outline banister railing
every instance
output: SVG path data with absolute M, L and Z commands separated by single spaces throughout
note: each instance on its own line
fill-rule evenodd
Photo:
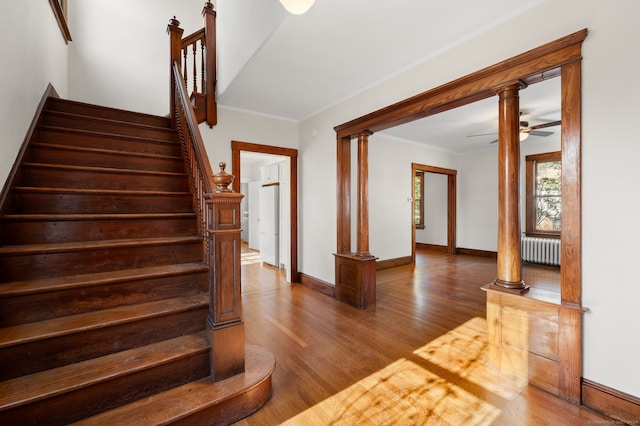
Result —
M 225 163 L 220 163 L 221 171 L 214 176 L 200 131 L 193 102 L 189 95 L 180 59 L 182 48 L 181 31 L 175 18 L 170 21 L 168 29 L 171 39 L 171 117 L 173 125 L 178 133 L 190 186 L 199 223 L 198 234 L 203 238 L 203 261 L 209 268 L 209 307 L 206 322 L 206 334 L 211 346 L 210 355 L 211 380 L 218 381 L 245 372 L 245 347 L 244 326 L 242 316 L 240 262 L 240 203 L 243 196 L 227 188 L 234 178 L 224 171 Z
M 186 171 L 189 177 L 190 190 L 194 196 L 194 207 L 198 216 L 199 224 L 199 235 L 206 236 L 206 231 L 209 227 L 207 215 L 205 209 L 207 201 L 207 195 L 214 191 L 213 173 L 197 123 L 195 112 L 187 94 L 186 84 L 183 79 L 179 63 L 174 61 L 172 81 L 174 89 L 173 99 L 174 109 L 172 116 L 181 142 Z
M 204 27 L 187 36 L 182 38 L 183 30 L 179 28 L 179 21 L 174 17 L 170 22 L 168 29 L 170 36 L 170 63 L 179 62 L 188 93 L 192 92 L 189 98 L 193 106 L 198 124 L 206 121 L 210 128 L 217 124 L 216 81 L 217 77 L 216 64 L 216 13 L 211 2 L 206 2 L 202 12 L 204 19 Z M 171 91 L 172 97 L 174 90 L 173 85 Z M 171 112 L 175 108 L 172 103 Z

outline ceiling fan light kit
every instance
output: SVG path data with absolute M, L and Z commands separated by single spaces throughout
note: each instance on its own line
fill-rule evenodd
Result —
M 306 13 L 314 4 L 315 0 L 279 0 L 283 7 L 290 13 L 296 15 L 300 15 Z

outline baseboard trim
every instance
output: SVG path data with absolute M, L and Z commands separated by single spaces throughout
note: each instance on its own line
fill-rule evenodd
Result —
M 395 258 L 376 262 L 376 270 L 380 270 L 410 264 L 412 263 L 412 259 L 410 255 L 405 257 Z
M 640 424 L 640 398 L 630 395 L 608 387 L 586 379 L 582 379 L 582 404 L 607 416 L 626 424 L 633 425 Z
M 418 243 L 417 241 L 416 246 L 416 248 L 421 249 L 426 249 L 441 252 L 448 252 L 448 247 L 445 245 L 441 245 L 422 243 Z
M 324 281 L 305 274 L 303 273 L 299 273 L 299 282 L 303 285 L 317 291 L 332 297 L 335 297 L 335 286 L 332 285 Z
M 497 252 L 493 251 L 481 250 L 465 248 L 457 248 L 456 250 L 458 254 L 464 254 L 468 255 L 486 257 L 497 258 Z

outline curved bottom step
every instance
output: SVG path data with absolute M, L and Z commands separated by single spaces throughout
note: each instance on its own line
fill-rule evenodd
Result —
M 228 425 L 252 414 L 262 407 L 271 396 L 271 377 L 275 367 L 275 358 L 271 352 L 259 346 L 247 345 L 245 349 L 245 372 L 222 381 L 213 383 L 207 378 L 192 382 L 80 421 L 73 425 L 135 424 L 144 425 L 174 424 L 203 425 Z

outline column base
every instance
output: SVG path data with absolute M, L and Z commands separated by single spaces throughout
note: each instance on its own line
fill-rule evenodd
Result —
M 369 254 L 345 253 L 335 253 L 335 295 L 336 299 L 352 305 L 362 310 L 375 305 L 376 301 L 376 257 Z
M 530 287 L 524 283 L 524 281 L 515 282 L 505 281 L 497 278 L 487 286 L 491 289 L 506 292 L 514 294 L 523 294 L 529 291 Z
M 222 325 L 215 325 L 208 318 L 207 323 L 207 336 L 211 344 L 210 359 L 210 366 L 212 381 L 217 382 L 245 372 L 245 342 L 244 323 L 241 321 L 235 321 L 231 323 Z

